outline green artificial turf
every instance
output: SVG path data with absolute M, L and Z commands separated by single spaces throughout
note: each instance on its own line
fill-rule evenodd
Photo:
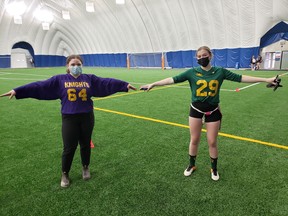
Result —
M 83 181 L 81 177 L 81 167 L 79 149 L 77 149 L 70 174 L 72 185 L 65 190 L 60 187 L 62 147 L 60 101 L 41 101 L 33 99 L 20 100 L 4 98 L 0 98 L 0 110 L 1 114 L 0 127 L 0 159 L 0 215 L 138 215 L 214 215 L 269 215 L 282 216 L 287 215 L 288 209 L 287 201 L 288 197 L 288 124 L 287 75 L 282 77 L 283 88 L 276 91 L 266 88 L 264 82 L 240 91 L 224 91 L 249 86 L 249 84 L 224 81 L 220 97 L 223 119 L 219 139 L 219 158 L 218 165 L 220 180 L 215 182 L 210 179 L 210 163 L 205 131 L 203 132 L 196 164 L 198 169 L 188 178 L 182 174 L 188 163 L 189 130 L 187 126 L 191 94 L 187 83 L 156 89 L 149 92 L 118 93 L 116 97 L 105 98 L 101 100 L 94 98 L 95 114 L 95 126 L 93 134 L 94 146 L 90 166 L 92 178 L 88 181 Z M 84 68 L 84 73 L 93 73 L 102 77 L 111 77 L 128 81 L 139 89 L 140 85 L 176 75 L 184 70 L 154 70 L 115 68 Z M 34 81 L 46 79 L 56 74 L 65 73 L 65 68 L 37 68 L 33 69 L 0 69 L 0 94 L 4 93 L 16 87 Z M 247 75 L 269 77 L 285 72 L 275 71 L 243 71 L 239 70 L 235 72 Z

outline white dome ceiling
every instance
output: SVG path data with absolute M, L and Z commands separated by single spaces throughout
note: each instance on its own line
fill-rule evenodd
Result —
M 259 46 L 260 38 L 272 27 L 280 21 L 288 21 L 288 0 L 126 0 L 125 5 L 116 5 L 115 0 L 89 0 L 94 3 L 95 12 L 90 13 L 86 11 L 86 0 L 0 0 L 0 55 L 9 55 L 14 44 L 21 41 L 30 42 L 36 54 L 49 55 L 62 55 L 66 56 L 72 53 L 84 54 L 103 53 L 160 52 L 196 49 L 200 46 L 207 45 L 213 48 L 231 48 Z M 22 1 L 26 4 L 27 8 L 22 17 L 22 25 L 14 24 L 14 17 L 7 12 L 6 8 L 8 4 Z M 33 12 L 38 9 L 44 9 L 52 13 L 54 18 L 48 31 L 43 30 L 41 22 L 34 17 Z M 70 12 L 71 20 L 63 20 L 62 15 L 62 9 Z

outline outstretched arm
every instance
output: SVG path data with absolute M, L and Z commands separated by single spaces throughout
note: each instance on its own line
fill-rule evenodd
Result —
M 246 83 L 250 83 L 263 82 L 276 84 L 274 82 L 276 78 L 277 77 L 268 78 L 254 77 L 252 76 L 242 75 L 242 80 L 240 81 Z
M 137 90 L 134 86 L 124 81 L 112 78 L 104 78 L 93 75 L 91 75 L 91 85 L 92 95 L 95 97 L 105 97 L 114 94 L 118 92 L 127 92 L 130 90 Z
M 9 100 L 15 96 L 16 99 L 32 98 L 40 100 L 54 100 L 59 98 L 58 91 L 58 82 L 56 76 L 55 76 L 43 81 L 38 81 L 26 84 L 27 85 L 20 86 L 6 93 L 1 95 L 2 97 L 5 96 L 9 96 Z
M 167 78 L 153 83 L 144 85 L 140 87 L 140 90 L 145 90 L 149 91 L 150 90 L 154 87 L 156 86 L 160 86 L 174 84 L 174 81 L 172 77 L 168 78 Z

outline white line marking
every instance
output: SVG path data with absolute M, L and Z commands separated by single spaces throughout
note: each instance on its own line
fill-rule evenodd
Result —
M 32 80 L 36 81 L 34 80 L 39 81 L 37 80 L 41 81 L 42 80 L 36 79 L 29 79 L 25 78 L 27 79 L 19 78 L 1 78 L 0 76 L 0 80 L 22 80 L 20 81 L 24 80 L 22 81 L 27 80 Z
M 241 90 L 242 90 L 259 84 L 261 83 L 259 82 L 255 83 L 254 83 L 250 85 L 249 85 L 238 89 Z
M 7 73 L 5 74 L 14 75 L 18 75 L 31 76 L 38 76 L 43 77 L 47 77 L 50 75 L 45 75 L 33 74 L 19 73 Z M 4 72 L 0 72 L 0 74 L 2 73 Z

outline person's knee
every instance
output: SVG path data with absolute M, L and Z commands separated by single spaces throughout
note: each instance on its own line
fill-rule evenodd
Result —
M 190 145 L 194 146 L 198 146 L 198 145 L 200 141 L 200 137 L 198 138 L 191 138 L 190 141 Z
M 210 148 L 217 148 L 217 140 L 215 139 L 208 139 L 208 144 Z

